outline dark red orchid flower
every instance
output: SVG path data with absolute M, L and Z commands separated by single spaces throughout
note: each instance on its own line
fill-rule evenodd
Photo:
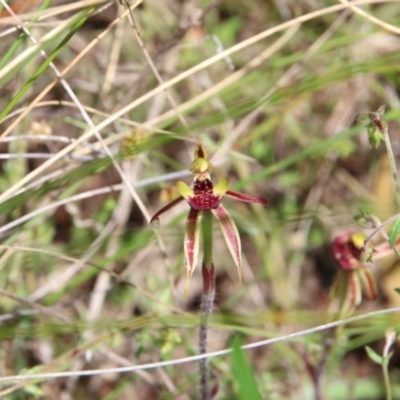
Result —
M 191 187 L 181 181 L 176 184 L 181 197 L 176 199 L 158 211 L 152 218 L 150 222 L 158 220 L 159 216 L 183 200 L 186 200 L 190 208 L 189 214 L 187 219 L 184 243 L 184 247 L 187 269 L 187 282 L 185 292 L 185 296 L 187 295 L 190 279 L 197 264 L 199 252 L 200 232 L 201 220 L 203 212 L 210 211 L 216 218 L 219 222 L 227 245 L 238 269 L 239 281 L 241 284 L 241 243 L 239 234 L 236 226 L 230 214 L 221 203 L 223 196 L 229 197 L 246 202 L 263 204 L 264 206 L 268 206 L 268 201 L 260 197 L 228 190 L 229 182 L 228 178 L 222 178 L 215 186 L 210 178 L 210 172 L 212 168 L 212 164 L 208 161 L 207 155 L 203 147 L 199 144 L 195 151 L 194 160 L 190 168 L 194 175 L 194 181 Z
M 359 232 L 355 233 L 351 231 L 346 231 L 335 237 L 331 245 L 331 250 L 334 257 L 338 264 L 340 271 L 335 282 L 331 293 L 333 297 L 340 297 L 342 302 L 341 309 L 346 312 L 354 310 L 362 301 L 362 293 L 368 299 L 373 300 L 377 298 L 377 290 L 375 280 L 371 270 L 362 260 L 363 247 L 366 237 L 363 233 Z

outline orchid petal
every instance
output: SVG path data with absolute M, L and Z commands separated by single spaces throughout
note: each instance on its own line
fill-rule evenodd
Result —
M 169 203 L 158 211 L 155 215 L 151 218 L 150 223 L 151 224 L 160 218 L 158 217 L 173 207 L 183 200 L 184 200 L 184 197 L 181 196 Z
M 187 279 L 185 288 L 184 297 L 187 298 L 190 283 L 190 279 L 197 264 L 199 252 L 200 232 L 200 228 L 201 212 L 194 209 L 190 209 L 189 214 L 187 219 L 185 235 L 184 244 L 184 249 L 186 261 L 187 273 Z
M 241 201 L 245 202 L 263 204 L 264 206 L 268 206 L 269 204 L 268 200 L 258 196 L 246 194 L 244 193 L 227 190 L 225 194 L 227 196 L 235 199 Z
M 211 210 L 220 223 L 223 234 L 229 250 L 234 260 L 238 270 L 239 280 L 239 285 L 241 285 L 241 243 L 239 233 L 233 219 L 227 210 L 220 204 L 218 208 Z
M 371 270 L 367 267 L 361 267 L 363 268 L 358 268 L 356 271 L 361 283 L 363 292 L 367 299 L 371 300 L 375 300 L 377 297 L 377 289 L 374 276 L 373 275 Z
M 191 197 L 194 196 L 194 192 L 192 188 L 191 188 L 185 183 L 181 181 L 178 181 L 177 183 L 177 187 L 178 191 L 183 198 L 187 200 Z
M 218 195 L 219 196 L 224 196 L 227 191 L 229 184 L 229 179 L 225 177 L 224 177 L 214 186 L 213 190 L 214 194 Z

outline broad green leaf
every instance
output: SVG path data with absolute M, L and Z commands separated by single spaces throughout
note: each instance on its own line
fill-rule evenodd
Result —
M 231 353 L 232 367 L 233 371 L 234 379 L 238 387 L 239 395 L 236 399 L 247 400 L 249 399 L 254 400 L 263 400 L 257 387 L 257 383 L 254 376 L 254 372 L 244 352 L 241 348 L 241 343 L 240 339 L 236 336 L 233 340 L 233 352 Z

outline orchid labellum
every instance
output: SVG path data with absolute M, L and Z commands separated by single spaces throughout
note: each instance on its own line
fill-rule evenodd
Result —
M 239 234 L 236 226 L 230 214 L 221 203 L 223 196 L 230 197 L 244 202 L 257 203 L 267 206 L 269 201 L 258 196 L 250 195 L 228 190 L 229 182 L 228 178 L 222 178 L 215 186 L 210 178 L 210 173 L 212 166 L 203 147 L 199 144 L 195 151 L 193 164 L 192 162 L 190 170 L 194 175 L 194 181 L 192 187 L 180 181 L 177 186 L 180 196 L 157 212 L 150 221 L 158 220 L 159 216 L 183 200 L 186 200 L 190 208 L 189 214 L 187 219 L 184 243 L 184 250 L 186 259 L 187 271 L 187 281 L 185 291 L 185 297 L 187 296 L 190 279 L 197 264 L 199 252 L 200 232 L 203 224 L 203 245 L 204 257 L 203 268 L 214 268 L 212 258 L 211 246 L 205 246 L 209 235 L 204 231 L 212 232 L 212 229 L 205 229 L 204 225 L 207 220 L 211 221 L 210 215 L 212 214 L 219 221 L 226 242 L 232 256 L 237 267 L 239 276 L 239 283 L 241 283 L 241 243 Z
M 362 302 L 362 293 L 368 299 L 373 300 L 377 298 L 377 290 L 374 277 L 370 268 L 362 260 L 362 255 L 363 247 L 366 237 L 363 233 L 359 232 L 345 231 L 334 238 L 331 247 L 332 253 L 339 267 L 339 273 L 333 286 L 331 293 L 331 298 L 338 297 L 341 299 L 341 311 L 346 312 L 353 311 Z

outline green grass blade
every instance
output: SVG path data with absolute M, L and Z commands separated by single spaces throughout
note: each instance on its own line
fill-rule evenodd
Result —
M 256 381 L 254 377 L 254 372 L 244 352 L 241 348 L 241 341 L 236 335 L 233 340 L 233 351 L 231 355 L 232 365 L 233 372 L 235 381 L 238 386 L 239 396 L 238 398 L 242 400 L 263 400 L 258 390 Z
M 271 175 L 283 170 L 288 167 L 306 158 L 329 150 L 336 143 L 354 136 L 360 132 L 365 127 L 356 126 L 338 135 L 325 140 L 319 141 L 298 152 L 293 155 L 271 165 L 259 172 L 254 174 L 248 178 L 244 179 L 239 183 L 232 186 L 236 189 L 241 189 L 252 183 L 254 183 Z
M 11 47 L 0 61 L 0 70 L 6 65 L 23 41 L 27 36 L 24 32 L 21 32 L 17 39 L 16 40 L 12 45 Z M 51 0 L 45 0 L 39 9 L 44 10 L 48 8 L 51 3 Z M 36 17 L 31 20 L 27 26 L 28 31 L 31 27 L 32 27 L 33 23 L 37 22 L 39 18 L 40 17 Z
M 33 84 L 43 73 L 49 65 L 57 56 L 64 47 L 86 21 L 88 17 L 93 10 L 92 8 L 79 14 L 77 20 L 73 24 L 71 30 L 40 66 L 31 78 L 25 84 L 19 91 L 15 96 L 6 106 L 0 114 L 0 121 L 11 111 L 21 98 L 29 89 Z

